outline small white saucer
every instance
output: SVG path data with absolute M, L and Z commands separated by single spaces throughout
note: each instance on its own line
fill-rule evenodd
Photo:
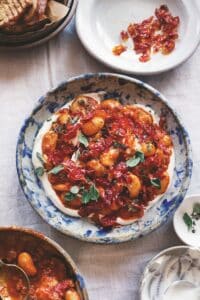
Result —
M 177 66 L 183 62 L 191 56 L 197 47 L 200 40 L 200 7 L 197 0 L 187 1 L 189 0 L 100 0 L 79 0 L 76 16 L 76 24 L 77 32 L 81 41 L 90 54 L 108 66 L 122 72 L 144 75 L 154 74 L 164 72 Z M 166 4 L 174 16 L 180 16 L 179 40 L 177 41 L 175 50 L 169 55 L 165 55 L 159 54 L 153 55 L 150 61 L 145 63 L 140 62 L 137 55 L 131 49 L 118 56 L 113 55 L 112 50 L 114 46 L 120 44 L 120 32 L 128 27 L 129 23 L 139 22 L 153 15 L 156 8 L 159 8 L 162 4 Z
M 189 230 L 183 219 L 184 214 L 186 213 L 190 216 L 192 214 L 194 205 L 198 202 L 200 205 L 200 195 L 193 195 L 185 198 L 184 200 L 177 210 L 174 215 L 173 221 L 174 229 L 179 238 L 186 244 L 195 247 L 200 247 L 200 220 L 196 221 L 195 222 L 196 225 L 194 226 L 195 232 L 191 232 L 194 231 L 191 229 Z

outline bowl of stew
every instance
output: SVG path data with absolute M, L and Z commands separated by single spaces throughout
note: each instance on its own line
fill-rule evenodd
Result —
M 5 263 L 10 264 L 14 264 L 22 268 L 27 275 L 30 281 L 30 286 L 28 298 L 30 300 L 88 300 L 87 292 L 85 286 L 83 278 L 80 273 L 75 264 L 71 258 L 64 249 L 55 242 L 42 234 L 33 230 L 17 227 L 0 227 L 0 259 Z M 12 268 L 8 275 L 3 281 L 0 277 L 0 297 L 13 300 L 22 300 L 27 291 L 27 288 L 21 278 L 12 273 Z

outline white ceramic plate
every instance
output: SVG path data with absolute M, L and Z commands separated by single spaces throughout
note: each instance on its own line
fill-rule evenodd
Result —
M 85 47 L 92 55 L 103 63 L 115 69 L 128 73 L 141 74 L 146 75 L 164 72 L 177 66 L 186 60 L 192 55 L 199 43 L 200 39 L 200 4 L 197 4 L 198 0 L 123 0 L 79 0 L 76 17 L 76 26 L 79 37 Z M 176 49 L 169 55 L 155 54 L 149 62 L 145 63 L 140 62 L 137 55 L 131 49 L 118 56 L 113 55 L 112 51 L 113 47 L 120 43 L 120 34 L 121 30 L 126 29 L 131 22 L 140 22 L 146 18 L 154 14 L 155 8 L 159 8 L 161 4 L 166 4 L 174 16 L 179 16 L 181 21 L 179 32 L 180 37 L 176 44 Z
M 175 213 L 174 216 L 173 222 L 175 231 L 180 239 L 186 244 L 196 247 L 200 247 L 200 220 L 196 221 L 195 220 L 195 224 L 194 228 L 195 232 L 192 232 L 192 229 L 188 230 L 188 228 L 184 222 L 183 217 L 183 216 L 186 212 L 189 216 L 190 215 L 192 214 L 193 208 L 196 203 L 200 204 L 200 195 L 192 195 L 194 196 L 190 196 L 186 197 Z

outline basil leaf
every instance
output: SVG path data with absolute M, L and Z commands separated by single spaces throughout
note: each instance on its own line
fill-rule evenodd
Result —
M 90 196 L 88 192 L 89 191 L 84 190 L 82 196 L 82 203 L 84 204 L 88 204 L 90 201 Z
M 189 231 L 192 227 L 193 223 L 193 222 L 191 217 L 186 213 L 184 213 L 183 218 L 184 222 L 188 228 Z
M 135 154 L 135 156 L 126 161 L 126 165 L 129 167 L 134 167 L 138 165 L 139 163 L 144 161 L 144 153 L 143 153 L 139 151 L 138 150 Z
M 79 118 L 80 117 L 76 116 L 70 120 L 70 123 L 73 125 L 77 123 L 79 119 Z
M 87 137 L 86 139 L 86 135 L 85 137 L 81 132 L 78 137 L 79 142 L 85 146 L 86 147 L 87 147 L 89 143 Z
M 41 163 L 43 164 L 44 162 L 44 160 L 42 156 L 39 152 L 36 152 L 36 156 Z
M 95 201 L 99 198 L 99 193 L 97 189 L 96 189 L 94 185 L 92 185 L 89 190 L 90 198 L 90 200 Z
M 137 166 L 140 162 L 141 161 L 139 157 L 135 157 L 134 155 L 134 157 L 126 161 L 126 165 L 129 167 L 133 167 Z
M 150 181 L 152 185 L 159 189 L 161 188 L 161 182 L 159 178 L 152 178 Z
M 53 174 L 56 175 L 65 168 L 64 167 L 63 165 L 59 165 L 55 167 L 48 172 L 49 174 Z
M 67 201 L 71 201 L 75 199 L 76 197 L 76 195 L 70 192 L 67 192 L 64 197 L 65 200 Z
M 80 188 L 77 186 L 73 186 L 70 188 L 70 192 L 73 194 L 77 194 L 79 192 Z
M 97 189 L 96 189 L 94 185 L 90 186 L 90 187 L 88 191 L 86 190 L 83 191 L 82 198 L 82 203 L 87 204 L 91 201 L 97 201 L 99 197 L 99 193 Z
M 145 158 L 144 157 L 144 153 L 139 151 L 136 151 L 135 155 L 138 159 L 139 156 L 141 162 L 144 162 Z
M 41 177 L 44 173 L 44 168 L 43 167 L 39 167 L 35 169 L 35 172 L 38 177 Z

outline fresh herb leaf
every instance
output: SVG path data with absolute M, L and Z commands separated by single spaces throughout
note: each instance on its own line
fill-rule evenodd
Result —
M 77 123 L 79 119 L 79 117 L 77 116 L 73 117 L 75 118 L 70 119 L 70 123 L 73 125 Z
M 139 157 L 135 157 L 134 155 L 134 157 L 129 159 L 129 160 L 126 161 L 126 165 L 129 167 L 134 167 L 138 165 L 141 161 Z
M 44 173 L 44 168 L 42 167 L 37 167 L 35 170 L 36 175 L 39 177 L 41 177 Z
M 78 186 L 73 186 L 70 188 L 70 192 L 73 194 L 78 194 L 78 193 L 80 189 Z
M 90 187 L 88 191 L 86 190 L 83 191 L 82 198 L 82 202 L 83 204 L 87 204 L 91 201 L 97 201 L 99 197 L 99 193 L 97 189 L 96 189 L 94 185 L 90 186 Z
M 126 145 L 123 144 L 116 141 L 114 141 L 113 144 L 114 147 L 117 148 L 126 149 Z
M 90 196 L 90 198 L 92 201 L 96 201 L 99 197 L 99 193 L 97 189 L 96 189 L 94 185 L 90 186 L 89 192 Z
M 85 146 L 86 147 L 87 147 L 89 143 L 87 137 L 86 139 L 86 135 L 85 137 L 81 132 L 78 137 L 79 142 Z
M 65 168 L 64 167 L 63 165 L 59 165 L 55 167 L 48 172 L 49 174 L 53 174 L 56 175 Z
M 82 196 L 82 203 L 84 204 L 88 204 L 90 201 L 90 196 L 88 192 L 89 191 L 84 190 Z
M 67 192 L 64 197 L 65 200 L 67 201 L 71 201 L 75 199 L 76 198 L 76 194 L 70 193 L 72 192 Z
M 144 157 L 144 153 L 139 151 L 136 151 L 135 156 L 140 158 L 140 161 L 143 162 L 144 162 L 145 158 Z
M 183 219 L 185 223 L 188 228 L 188 230 L 192 230 L 191 229 L 193 225 L 192 218 L 187 214 L 189 213 L 184 213 L 183 218 Z
M 152 178 L 150 181 L 153 186 L 159 189 L 161 188 L 161 182 L 159 178 Z
M 36 152 L 36 156 L 41 163 L 44 164 L 44 160 L 42 156 L 39 152 Z
M 129 167 L 134 167 L 138 165 L 139 163 L 144 161 L 144 153 L 143 153 L 139 151 L 138 150 L 135 154 L 135 156 L 126 161 L 126 165 Z

